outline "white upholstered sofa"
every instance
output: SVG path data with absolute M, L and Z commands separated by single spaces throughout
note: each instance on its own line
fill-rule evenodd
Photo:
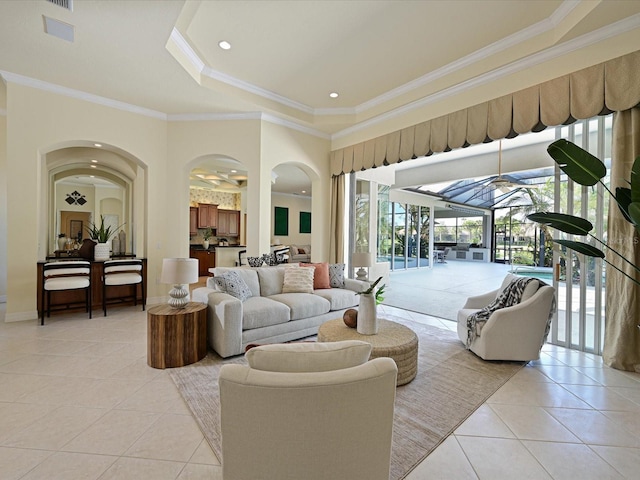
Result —
M 482 329 L 479 336 L 474 337 L 469 349 L 484 360 L 530 361 L 539 359 L 541 348 L 545 341 L 549 317 L 554 307 L 555 289 L 548 285 L 540 285 L 537 280 L 533 280 L 527 285 L 518 304 L 512 306 L 499 309 L 493 312 Z M 468 298 L 462 309 L 458 311 L 457 324 L 457 330 L 460 340 L 466 344 L 468 332 L 467 321 L 469 316 L 492 303 L 516 276 L 508 273 L 500 288 L 481 295 Z
M 310 293 L 283 293 L 284 272 L 286 268 L 310 268 L 308 267 L 276 266 L 272 267 L 247 267 L 225 268 L 221 267 L 213 269 L 214 277 L 229 271 L 237 272 L 251 291 L 251 296 L 243 301 L 217 288 L 213 277 L 208 279 L 206 287 L 195 289 L 192 294 L 192 301 L 208 304 L 208 334 L 209 344 L 222 358 L 244 353 L 246 346 L 253 343 L 273 343 L 293 340 L 316 334 L 319 325 L 328 320 L 342 317 L 345 311 L 359 304 L 359 296 L 355 293 L 368 289 L 368 283 L 346 278 L 344 280 L 344 288 L 333 288 L 315 289 Z
M 360 341 L 302 343 L 267 345 L 250 349 L 246 356 L 249 365 L 227 364 L 222 366 L 219 377 L 223 476 L 225 480 L 265 480 L 295 479 L 314 480 L 337 479 L 362 480 L 389 480 L 397 368 L 395 362 L 386 356 L 369 360 L 371 345 Z

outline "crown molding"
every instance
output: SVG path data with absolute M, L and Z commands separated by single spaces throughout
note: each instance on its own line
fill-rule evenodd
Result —
M 0 75 L 6 81 L 36 89 L 45 91 L 133 113 L 165 121 L 223 121 L 246 120 L 260 120 L 279 125 L 318 137 L 329 140 L 330 135 L 315 129 L 265 113 L 259 112 L 219 113 L 187 114 L 168 114 L 118 101 L 57 85 L 10 72 L 0 70 Z M 7 116 L 7 109 L 0 109 L 0 116 Z
M 216 121 L 239 120 L 261 120 L 261 112 L 236 112 L 234 113 L 213 113 L 191 114 L 173 114 L 167 115 L 167 120 L 170 121 L 180 122 L 195 121 Z
M 123 102 L 107 98 L 81 91 L 53 84 L 21 75 L 0 70 L 0 74 L 6 81 L 68 97 L 86 101 L 92 103 L 146 116 L 162 120 L 167 120 L 167 115 L 161 112 L 133 105 Z
M 240 89 L 249 93 L 254 94 L 308 114 L 314 114 L 314 109 L 309 106 L 280 95 L 276 93 L 209 67 L 202 60 L 177 28 L 174 27 L 171 33 L 170 38 L 190 62 L 195 69 L 203 75 L 226 84 Z
M 544 50 L 491 71 L 455 85 L 365 121 L 356 124 L 333 134 L 330 139 L 335 140 L 405 114 L 414 110 L 443 100 L 463 92 L 492 82 L 504 76 L 519 72 L 564 55 L 640 27 L 640 13 L 622 20 L 559 45 Z
M 262 119 L 270 123 L 282 126 L 308 134 L 324 139 L 329 140 L 331 139 L 331 135 L 325 133 L 309 127 L 266 113 L 262 113 Z

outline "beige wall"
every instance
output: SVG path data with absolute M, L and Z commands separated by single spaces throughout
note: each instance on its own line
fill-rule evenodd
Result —
M 0 298 L 6 290 L 6 321 L 35 319 L 37 315 L 36 296 L 36 262 L 44 259 L 49 249 L 47 238 L 49 198 L 49 176 L 45 159 L 48 153 L 63 148 L 103 143 L 105 150 L 112 150 L 132 161 L 135 179 L 132 188 L 135 225 L 132 232 L 135 254 L 148 258 L 148 290 L 149 304 L 166 298 L 168 287 L 159 283 L 162 257 L 188 257 L 189 239 L 189 172 L 203 155 L 220 154 L 236 159 L 246 167 L 250 179 L 247 191 L 247 212 L 249 220 L 247 230 L 248 251 L 268 251 L 271 237 L 271 169 L 280 163 L 295 162 L 313 177 L 313 194 L 322 195 L 322 201 L 313 201 L 313 242 L 317 239 L 319 252 L 328 250 L 325 239 L 329 221 L 327 212 L 321 210 L 321 205 L 328 205 L 329 173 L 329 141 L 256 120 L 172 122 L 131 113 L 15 84 L 7 85 L 7 117 L 0 116 L 0 127 L 5 127 L 0 129 L 0 174 L 6 166 L 7 187 L 0 181 L 1 198 L 20 198 L 21 202 L 1 202 L 7 208 L 6 221 L 0 222 L 1 243 L 6 237 L 8 256 L 0 249 Z M 0 206 L 0 221 L 4 214 Z
M 136 216 L 139 220 L 133 234 L 138 240 L 144 240 L 147 231 L 152 231 L 162 239 L 172 233 L 164 216 L 165 204 L 169 202 L 164 191 L 166 180 L 166 122 L 10 83 L 7 86 L 7 159 L 8 197 L 19 197 L 21 201 L 11 203 L 8 208 L 8 221 L 7 250 L 12 253 L 7 259 L 6 276 L 12 280 L 7 286 L 6 320 L 24 320 L 36 318 L 36 260 L 43 260 L 47 253 L 48 208 L 49 192 L 48 175 L 44 167 L 44 158 L 48 152 L 61 148 L 77 145 L 81 142 L 100 142 L 107 148 L 119 149 L 138 159 L 139 166 L 148 170 L 147 196 L 151 201 L 137 203 L 147 206 Z M 150 274 L 153 279 L 159 261 L 164 255 L 164 249 L 147 250 L 143 241 L 137 244 L 136 254 L 149 258 Z M 159 296 L 160 290 L 154 281 L 149 281 L 149 297 Z
M 7 282 L 6 270 L 7 260 L 7 207 L 8 203 L 7 194 L 6 131 L 6 116 L 0 111 L 0 302 L 6 302 Z M 0 90 L 0 105 L 4 105 L 4 96 Z M 0 83 L 0 89 L 4 90 L 2 81 Z
M 271 197 L 271 225 L 270 230 L 271 234 L 271 238 L 277 237 L 282 245 L 289 245 L 293 244 L 300 245 L 311 244 L 312 234 L 305 234 L 299 233 L 299 228 L 300 224 L 299 220 L 301 211 L 306 212 L 311 212 L 312 202 L 311 197 L 303 196 L 298 196 L 273 193 Z M 283 207 L 288 209 L 288 235 L 274 235 L 274 207 Z
M 273 124 L 265 123 L 263 130 L 262 155 L 263 163 L 268 170 L 269 190 L 271 179 L 271 170 L 281 164 L 294 164 L 307 173 L 312 183 L 311 197 L 312 229 L 311 237 L 313 261 L 327 261 L 329 254 L 330 199 L 330 165 L 329 161 L 330 147 L 329 141 Z M 270 233 L 261 245 L 261 252 L 268 251 L 273 231 L 271 217 L 273 209 L 269 213 L 266 234 Z

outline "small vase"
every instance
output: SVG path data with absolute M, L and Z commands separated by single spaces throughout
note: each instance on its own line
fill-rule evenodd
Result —
M 65 247 L 67 242 L 67 238 L 65 237 L 59 237 L 57 240 L 58 250 L 65 250 Z
M 204 249 L 208 249 L 209 247 L 209 240 L 203 240 L 202 245 Z
M 124 255 L 127 251 L 126 236 L 125 231 L 121 230 L 118 235 L 119 245 L 119 252 Z
M 121 252 L 119 240 L 119 236 L 115 235 L 112 241 L 112 255 L 119 255 Z
M 372 335 L 377 334 L 378 330 L 377 311 L 376 300 L 374 294 L 361 294 L 357 318 L 357 332 L 364 335 Z
M 110 258 L 109 245 L 109 243 L 98 243 L 95 245 L 94 254 L 94 258 L 96 261 L 107 260 Z

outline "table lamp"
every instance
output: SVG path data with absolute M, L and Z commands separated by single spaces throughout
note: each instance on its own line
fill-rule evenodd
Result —
M 370 252 L 357 252 L 352 254 L 352 263 L 353 267 L 360 267 L 356 274 L 356 280 L 367 281 L 367 271 L 362 267 L 370 267 L 372 264 L 372 256 Z
M 165 258 L 163 261 L 160 283 L 171 284 L 175 285 L 169 293 L 170 297 L 168 304 L 175 308 L 184 308 L 188 302 L 189 291 L 183 285 L 198 282 L 198 260 L 190 258 Z

